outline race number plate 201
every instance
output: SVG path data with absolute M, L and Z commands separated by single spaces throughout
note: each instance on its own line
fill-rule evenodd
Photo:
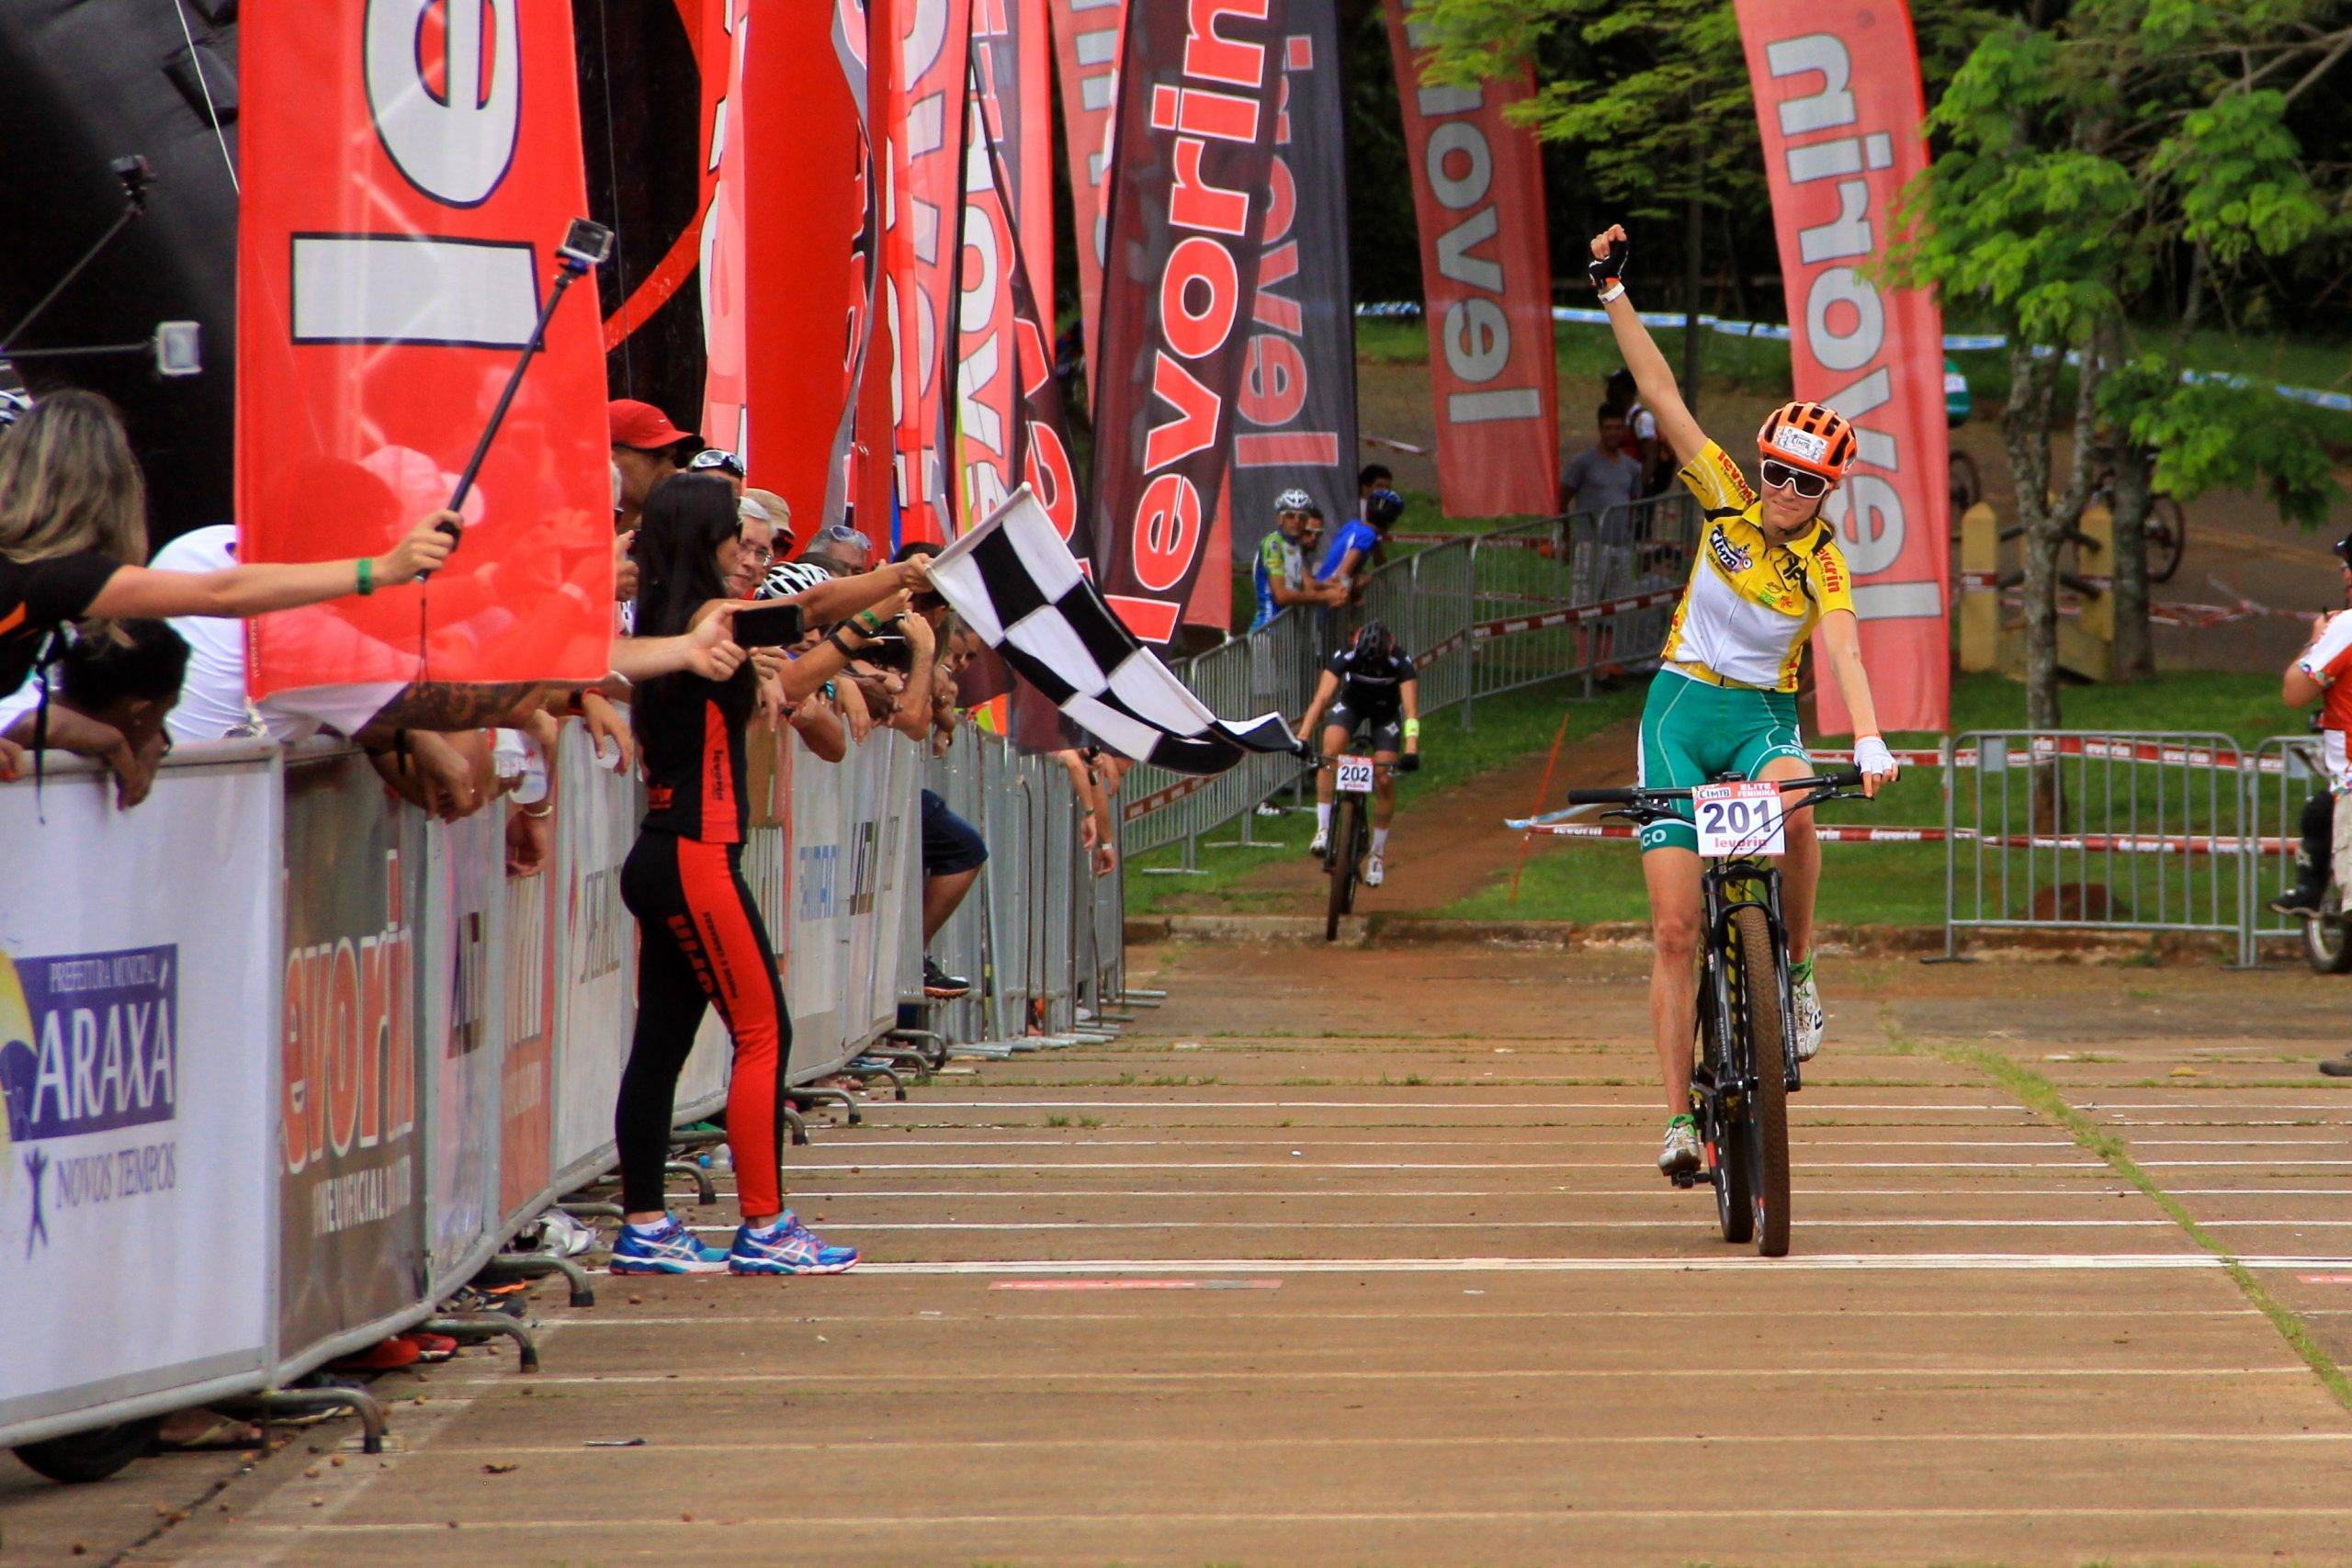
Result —
M 1336 787 L 1340 793 L 1358 794 L 1371 794 L 1374 786 L 1374 763 L 1372 758 L 1361 756 L 1342 756 L 1338 761 Z
M 1769 782 L 1752 781 L 1697 787 L 1692 793 L 1701 855 L 1710 857 L 1785 854 L 1785 825 L 1779 787 Z

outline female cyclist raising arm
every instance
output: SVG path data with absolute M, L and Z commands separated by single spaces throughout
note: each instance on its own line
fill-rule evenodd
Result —
M 1880 735 L 1860 651 L 1848 570 L 1822 510 L 1855 458 L 1858 438 L 1847 419 L 1822 404 L 1792 401 L 1769 415 L 1757 436 L 1765 491 L 1756 496 L 1733 458 L 1701 430 L 1625 291 L 1626 231 L 1617 225 L 1592 240 L 1590 273 L 1621 351 L 1704 517 L 1689 582 L 1675 611 L 1641 725 L 1640 773 L 1644 786 L 1670 789 L 1710 783 L 1724 774 L 1766 781 L 1808 777 L 1814 772 L 1797 727 L 1796 693 L 1801 651 L 1817 628 L 1827 667 L 1856 725 L 1856 759 L 1871 795 L 1894 778 L 1896 767 Z M 1697 1170 L 1702 1159 L 1689 1105 L 1696 1003 L 1695 959 L 1701 901 L 1697 835 L 1687 819 L 1645 826 L 1640 840 L 1653 922 L 1652 1023 L 1670 1115 L 1658 1166 L 1670 1176 Z M 1812 1057 L 1826 1030 L 1810 947 L 1820 856 L 1810 808 L 1790 813 L 1781 871 L 1800 1057 Z

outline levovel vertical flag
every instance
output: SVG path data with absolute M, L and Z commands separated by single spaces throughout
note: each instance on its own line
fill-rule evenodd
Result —
M 868 67 L 886 75 L 888 111 L 877 127 L 889 149 L 883 276 L 884 312 L 893 341 L 891 399 L 896 434 L 896 487 L 904 540 L 944 540 L 953 533 L 955 513 L 949 438 L 957 239 L 961 215 L 971 0 L 900 0 Z
M 1435 408 L 1441 502 L 1450 515 L 1549 514 L 1557 502 L 1556 369 L 1550 307 L 1550 270 L 1541 153 L 1531 130 L 1506 123 L 1503 110 L 1533 93 L 1530 68 L 1463 88 L 1427 83 L 1421 27 L 1407 16 L 1408 0 L 1384 0 L 1414 184 Z
M 1910 16 L 1902 0 L 1739 0 L 1737 11 L 1754 87 L 1786 288 L 1795 396 L 1833 406 L 1857 425 L 1860 458 L 1826 510 L 1852 572 L 1863 654 L 1883 729 L 1943 730 L 1949 724 L 1947 448 L 1939 310 L 1928 290 L 1887 288 L 1872 272 L 1894 237 L 1896 195 L 1926 164 L 1923 94 Z M 1832 682 L 1817 690 L 1820 729 L 1849 733 L 1852 723 Z
M 419 516 L 445 503 L 535 323 L 567 224 L 586 210 L 570 6 L 501 0 L 449 7 L 425 0 L 252 0 L 243 30 L 236 483 L 242 557 L 247 560 L 310 561 L 380 554 Z M 423 666 L 434 681 L 595 680 L 606 672 L 613 584 L 604 373 L 594 286 L 582 287 L 558 314 L 468 502 L 463 547 L 427 589 L 411 585 L 260 620 L 248 641 L 253 694 L 322 683 L 411 681 Z
M 1146 641 L 1168 643 L 1189 609 L 1222 621 L 1227 559 L 1215 558 L 1217 581 L 1193 600 L 1226 486 L 1260 266 L 1285 28 L 1265 0 L 1193 0 L 1189 6 L 1138 6 L 1130 11 L 1123 60 L 1095 402 L 1098 576 L 1110 604 Z

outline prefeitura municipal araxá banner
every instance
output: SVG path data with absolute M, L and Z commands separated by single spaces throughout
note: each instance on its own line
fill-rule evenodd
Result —
M 420 516 L 446 505 L 537 318 L 568 222 L 586 213 L 570 6 L 563 0 L 490 0 L 448 6 L 426 0 L 250 0 L 243 14 L 236 487 L 241 554 L 248 562 L 347 559 L 381 554 Z M 593 282 L 560 310 L 465 506 L 462 547 L 428 586 L 390 589 L 256 622 L 248 654 L 253 693 L 352 682 L 598 679 L 607 669 L 613 570 L 603 364 Z

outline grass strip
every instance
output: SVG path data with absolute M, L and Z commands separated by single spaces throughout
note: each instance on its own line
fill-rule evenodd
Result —
M 1911 1039 L 1889 1018 L 1883 1023 L 1889 1043 L 1901 1052 L 1922 1052 L 1982 1072 L 2030 1110 L 2064 1131 L 2078 1146 L 2100 1158 L 2111 1170 L 2136 1188 L 2173 1221 L 2193 1243 L 2218 1260 L 2249 1303 L 2256 1308 L 2347 1412 L 2352 1412 L 2352 1380 L 2312 1336 L 2301 1318 L 2278 1300 L 2242 1261 L 2201 1226 L 2184 1205 L 2144 1170 L 2130 1154 L 2127 1142 L 2071 1104 L 2047 1077 L 1991 1047 L 1951 1043 L 1926 1043 Z

